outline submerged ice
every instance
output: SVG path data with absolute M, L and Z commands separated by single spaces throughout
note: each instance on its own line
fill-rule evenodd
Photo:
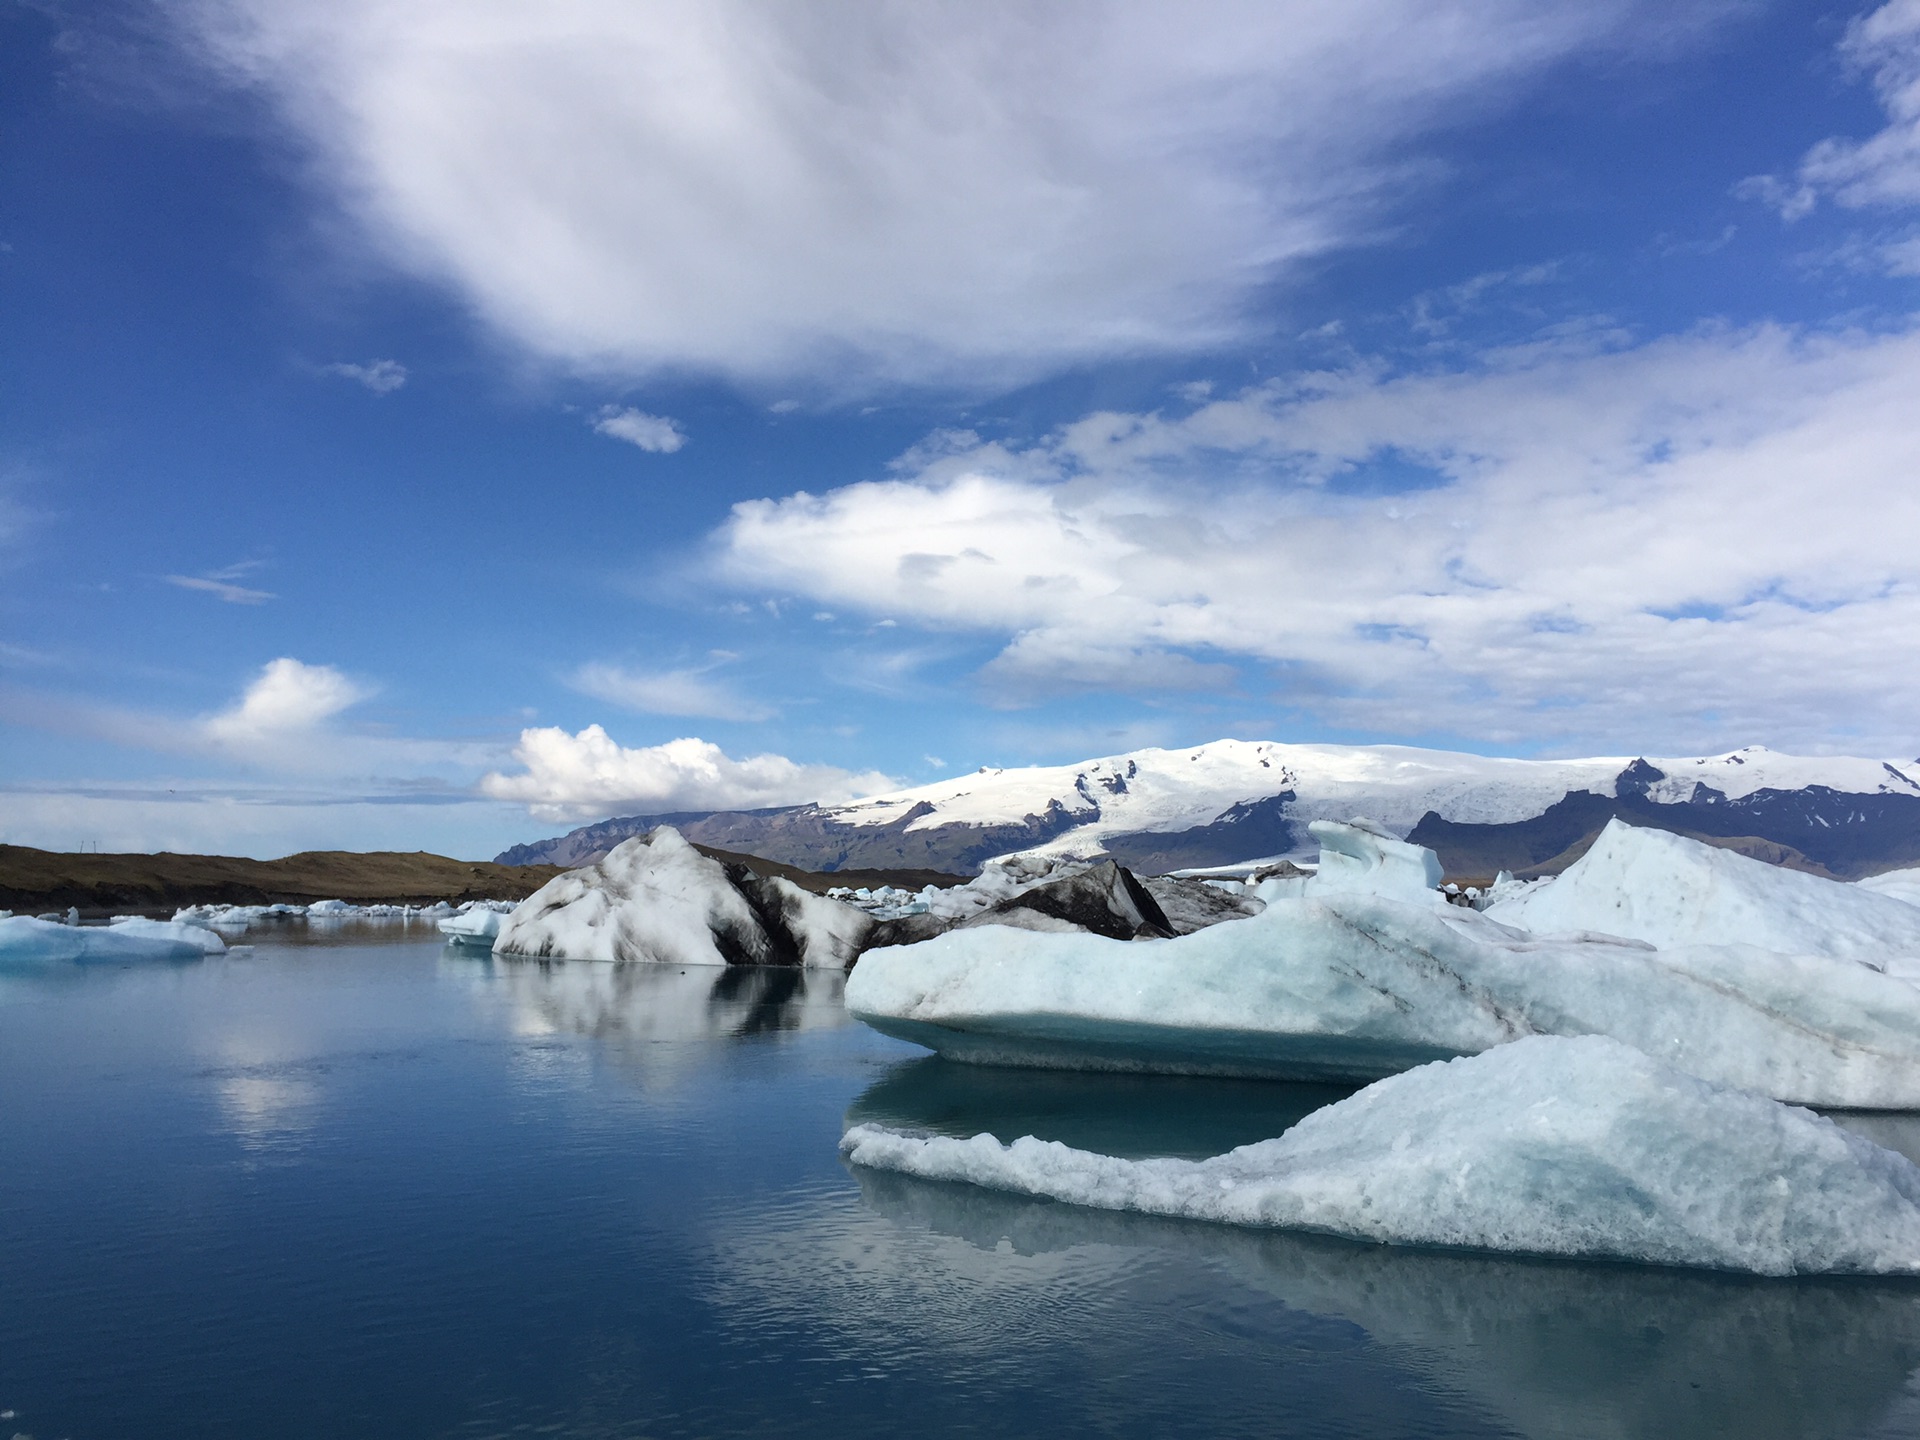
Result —
M 1121 1159 L 1026 1137 L 1004 1146 L 990 1134 L 963 1140 L 856 1125 L 843 1138 L 843 1151 L 854 1164 L 1103 1208 L 1235 1224 L 1309 1230 L 1380 1242 L 1736 1270 L 1764 1274 L 1920 1274 L 1920 1167 L 1805 1110 L 1691 1077 L 1615 1040 L 1535 1037 L 1468 1058 L 1432 1063 L 1374 1084 L 1307 1117 L 1281 1136 L 1205 1160 Z

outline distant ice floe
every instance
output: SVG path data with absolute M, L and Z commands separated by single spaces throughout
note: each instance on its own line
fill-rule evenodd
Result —
M 120 917 L 108 926 L 84 926 L 21 916 L 0 918 L 0 969 L 34 969 L 75 964 L 123 964 L 190 961 L 225 952 L 227 947 L 221 937 L 206 928 L 186 923 L 163 922 L 135 917 Z
M 1839 1273 L 1920 1275 L 1920 1167 L 1808 1111 L 1691 1077 L 1615 1040 L 1590 1037 L 1532 1037 L 1474 1057 L 1430 1064 L 1377 1083 L 1307 1117 L 1283 1135 L 1206 1160 L 1126 1160 L 1026 1137 L 1004 1146 L 989 1134 L 960 1141 L 855 1125 L 842 1140 L 843 1153 L 856 1165 L 1046 1197 L 1078 1205 L 1208 1221 L 1315 1231 L 1377 1242 L 1736 1270 L 1771 1276 Z
M 208 904 L 183 908 L 176 913 L 174 921 L 234 932 L 286 923 L 373 922 L 427 923 L 482 912 L 510 911 L 517 902 L 496 900 L 467 901 L 457 906 L 444 901 L 424 906 L 401 904 L 356 904 L 335 898 L 303 905 L 282 903 L 264 905 Z
M 1667 944 L 1584 930 L 1540 935 L 1446 901 L 1424 883 L 1436 878 L 1426 852 L 1362 826 L 1315 822 L 1323 848 L 1320 875 L 1256 886 L 1263 913 L 1156 944 L 1116 943 L 1096 935 L 961 929 L 909 948 L 869 950 L 847 983 L 848 1008 L 873 1027 L 965 1061 L 1065 1067 L 1365 1081 L 1539 1034 L 1607 1034 L 1701 1079 L 1799 1103 L 1863 1109 L 1920 1109 L 1920 989 L 1860 962 L 1867 923 L 1851 905 L 1872 900 L 1879 924 L 1897 907 L 1842 883 L 1801 876 L 1665 834 L 1615 825 L 1591 868 L 1611 867 L 1636 888 L 1635 913 L 1662 914 L 1646 894 L 1676 887 L 1702 904 L 1718 893 L 1695 882 L 1730 865 L 1738 876 L 1741 932 L 1785 948 L 1751 944 Z M 1801 882 L 1816 886 L 1839 925 L 1830 941 L 1809 924 Z M 1563 886 L 1576 898 L 1591 890 L 1582 862 L 1523 901 L 1534 906 Z M 1766 912 L 1767 881 L 1786 880 L 1778 910 Z M 1666 858 L 1664 865 L 1637 863 L 1636 846 Z

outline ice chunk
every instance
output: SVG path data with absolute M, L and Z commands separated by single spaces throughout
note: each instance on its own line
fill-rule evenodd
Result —
M 1549 885 L 1490 906 L 1485 913 L 1500 921 L 1541 934 L 1586 931 L 1629 937 L 1661 946 L 1746 944 L 1778 952 L 1858 961 L 1880 970 L 1894 957 L 1920 957 L 1920 909 L 1861 887 L 1789 870 L 1667 832 L 1629 826 L 1615 818 L 1584 856 Z
M 489 907 L 476 907 L 439 920 L 437 929 L 454 943 L 483 946 L 491 950 L 500 932 L 504 918 L 501 912 Z
M 0 968 L 36 968 L 74 963 L 134 963 L 188 961 L 224 951 L 224 944 L 212 932 L 197 926 L 143 920 L 104 927 L 70 925 L 23 916 L 0 920 Z
M 958 1141 L 856 1125 L 843 1139 L 843 1152 L 856 1164 L 1106 1208 L 1210 1221 L 1318 1231 L 1372 1241 L 1736 1270 L 1774 1276 L 1825 1273 L 1920 1274 L 1920 1167 L 1807 1111 L 1695 1079 L 1608 1038 L 1539 1037 L 1392 1077 L 1309 1116 L 1282 1136 L 1205 1160 L 1125 1160 L 1025 1137 L 1007 1147 L 988 1134 Z
M 1421 905 L 1436 903 L 1443 872 L 1434 851 L 1398 840 L 1373 822 L 1358 817 L 1351 822 L 1314 821 L 1307 828 L 1322 847 L 1318 871 L 1301 885 L 1300 892 L 1315 899 L 1340 895 L 1373 895 Z
M 1154 897 L 1128 870 L 1109 860 L 1096 864 L 1058 870 L 1035 883 L 1022 885 L 1016 892 L 961 922 L 962 926 L 1001 925 L 1040 930 L 1077 930 L 1123 940 L 1170 937 L 1174 930 Z
M 1174 934 L 1183 936 L 1216 924 L 1248 917 L 1264 910 L 1264 904 L 1242 883 L 1168 877 L 1143 878 L 1140 883 L 1157 902 Z
M 1856 888 L 1920 907 L 1920 867 L 1890 871 L 1855 882 Z
M 164 922 L 136 916 L 116 918 L 108 930 L 109 934 L 171 945 L 183 944 L 196 946 L 201 954 L 212 955 L 226 953 L 227 946 L 220 936 L 208 927 L 178 921 Z
M 1262 1075 L 1308 1080 L 1371 1080 L 1438 1058 L 1480 1051 L 1531 1034 L 1607 1034 L 1708 1080 L 1802 1103 L 1859 1108 L 1920 1109 L 1920 990 L 1863 966 L 1734 946 L 1657 950 L 1642 942 L 1587 936 L 1537 938 L 1460 907 L 1348 895 L 1327 900 L 1277 899 L 1260 915 L 1167 941 L 1134 945 L 1093 936 L 984 929 L 956 931 L 918 945 L 867 952 L 849 980 L 845 998 L 854 1015 L 876 1028 L 960 1060 L 1070 1068 Z
M 654 961 L 684 964 L 797 964 L 841 968 L 851 962 L 875 921 L 855 908 L 803 891 L 784 879 L 759 877 L 745 866 L 726 866 L 702 853 L 670 827 L 622 843 L 594 865 L 558 876 L 521 904 L 502 925 L 494 947 L 498 953 L 608 961 Z

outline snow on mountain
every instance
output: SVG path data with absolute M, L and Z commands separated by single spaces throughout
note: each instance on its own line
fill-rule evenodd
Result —
M 1450 873 L 1477 875 L 1558 862 L 1618 813 L 1638 824 L 1774 844 L 1776 860 L 1850 878 L 1920 858 L 1920 764 L 1851 757 L 1801 757 L 1753 747 L 1709 757 L 1524 760 L 1397 746 L 1352 746 L 1227 739 L 1184 749 L 1144 749 L 1074 764 L 980 771 L 850 803 L 761 811 L 617 818 L 500 856 L 505 863 L 588 863 L 624 839 L 667 820 L 696 842 L 816 870 L 928 868 L 975 874 L 988 859 L 1016 852 L 1086 858 L 1107 854 L 1144 874 L 1312 853 L 1309 822 L 1365 817 L 1437 850 Z
M 1617 778 L 1635 757 L 1527 761 L 1397 746 L 1360 747 L 1226 740 L 1180 750 L 1146 749 L 1073 765 L 993 769 L 833 807 L 824 812 L 845 825 L 878 826 L 904 822 L 908 833 L 956 824 L 988 827 L 1058 808 L 1081 822 L 1035 850 L 1089 856 L 1116 835 L 1173 832 L 1208 824 L 1236 805 L 1293 792 L 1287 813 L 1300 827 L 1294 851 L 1312 852 L 1303 822 L 1363 815 L 1402 837 L 1429 811 L 1456 823 L 1507 824 L 1535 817 L 1571 791 L 1614 796 Z M 1920 784 L 1886 762 L 1849 757 L 1797 757 L 1752 747 L 1722 756 L 1649 761 L 1669 777 L 1649 788 L 1648 797 L 1667 804 L 1687 800 L 1700 782 L 1734 800 L 1764 789 L 1801 789 L 1814 784 L 1843 792 L 1920 795 Z

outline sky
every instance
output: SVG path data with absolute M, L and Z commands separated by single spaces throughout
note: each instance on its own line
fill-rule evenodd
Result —
M 1920 733 L 1920 5 L 1507 0 L 637 2 L 633 0 L 0 0 L 0 841 L 52 848 L 282 854 L 305 848 L 424 849 L 477 858 L 595 817 L 843 799 L 974 770 L 1236 738 L 1423 745 L 1520 756 L 1709 754 L 1741 746 L 1912 758 Z

